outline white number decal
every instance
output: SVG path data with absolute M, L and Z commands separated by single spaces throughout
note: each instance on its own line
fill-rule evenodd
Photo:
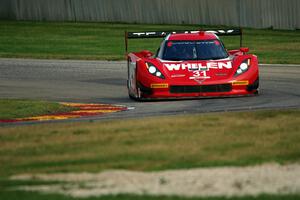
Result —
M 207 79 L 211 77 L 207 76 L 207 71 L 193 71 L 193 76 L 189 78 L 192 79 Z

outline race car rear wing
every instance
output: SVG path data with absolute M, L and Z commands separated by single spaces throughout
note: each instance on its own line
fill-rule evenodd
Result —
M 181 33 L 197 33 L 201 31 L 210 32 L 211 32 L 219 36 L 240 36 L 240 47 L 242 47 L 242 29 L 240 28 L 236 29 L 214 29 L 216 30 L 210 29 L 202 29 L 197 31 L 193 30 L 188 30 L 168 31 L 156 31 L 136 32 L 129 32 L 125 31 L 125 47 L 126 53 L 127 55 L 128 47 L 128 39 L 137 39 L 156 38 L 161 38 L 165 37 L 170 34 Z

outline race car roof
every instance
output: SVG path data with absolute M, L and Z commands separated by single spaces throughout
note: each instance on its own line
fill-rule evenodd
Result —
M 170 34 L 167 38 L 166 36 L 166 40 L 173 40 L 171 41 L 178 40 L 211 40 L 219 38 L 214 34 L 215 33 L 200 31 L 202 32 L 196 33 L 186 33 Z

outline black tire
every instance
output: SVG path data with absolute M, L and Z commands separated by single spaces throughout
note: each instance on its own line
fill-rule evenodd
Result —
M 129 93 L 128 92 L 128 96 L 131 100 L 135 100 L 136 102 L 137 98 L 133 96 Z

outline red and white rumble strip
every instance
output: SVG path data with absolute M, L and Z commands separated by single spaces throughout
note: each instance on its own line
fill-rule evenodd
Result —
M 122 105 L 104 104 L 100 104 L 88 103 L 90 104 L 82 103 L 60 103 L 60 104 L 71 107 L 77 108 L 77 110 L 63 113 L 59 113 L 44 115 L 28 117 L 23 118 L 9 119 L 0 119 L 0 123 L 20 122 L 31 121 L 39 121 L 58 120 L 69 119 L 82 117 L 86 117 L 102 115 L 108 113 L 112 113 L 126 110 L 128 109 L 127 107 Z

